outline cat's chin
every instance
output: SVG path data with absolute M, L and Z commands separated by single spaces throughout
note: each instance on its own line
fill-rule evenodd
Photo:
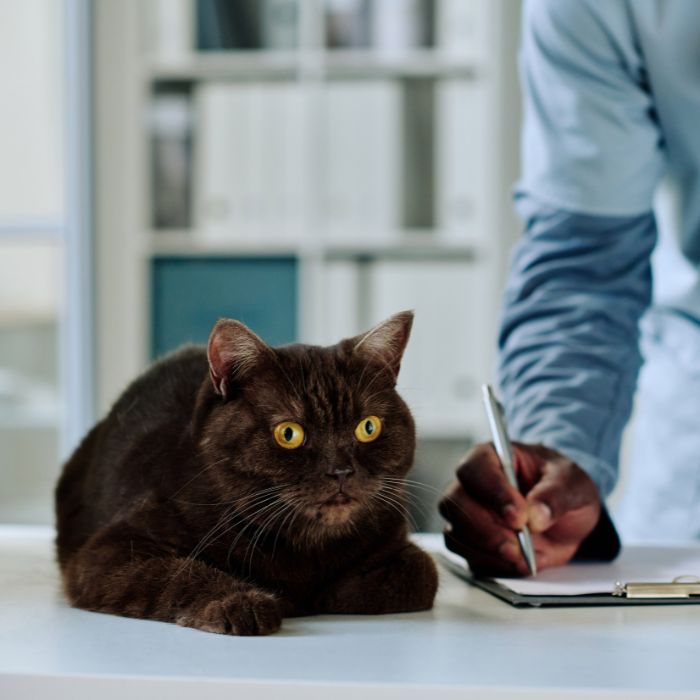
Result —
M 336 493 L 327 499 L 306 509 L 306 514 L 317 524 L 332 528 L 347 524 L 358 507 L 360 503 L 356 499 L 344 493 Z

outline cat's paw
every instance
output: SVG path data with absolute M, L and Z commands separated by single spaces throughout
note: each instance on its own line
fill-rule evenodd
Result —
M 253 590 L 231 594 L 223 598 L 202 603 L 180 615 L 176 621 L 181 625 L 215 633 L 245 636 L 264 635 L 274 633 L 280 629 L 282 620 L 280 602 L 274 595 L 258 590 Z

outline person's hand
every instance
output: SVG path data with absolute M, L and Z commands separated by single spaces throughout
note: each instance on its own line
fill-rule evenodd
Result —
M 510 486 L 494 449 L 489 442 L 477 446 L 467 455 L 457 470 L 457 479 L 448 489 L 439 506 L 441 513 L 448 523 L 445 533 L 446 547 L 467 559 L 473 572 L 488 575 L 528 575 L 529 571 L 518 542 L 516 531 L 527 525 L 531 531 L 539 570 L 567 563 L 596 525 L 601 513 L 601 503 L 597 488 L 588 475 L 572 461 L 555 451 L 539 445 L 513 444 L 513 454 L 520 491 Z

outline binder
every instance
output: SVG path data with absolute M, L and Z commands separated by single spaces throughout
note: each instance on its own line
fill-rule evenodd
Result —
M 663 545 L 631 544 L 625 546 L 619 559 L 612 563 L 573 563 L 566 566 L 547 570 L 535 577 L 522 579 L 491 578 L 474 576 L 461 558 L 445 550 L 437 554 L 441 563 L 451 572 L 470 584 L 483 590 L 515 607 L 524 608 L 555 607 L 681 605 L 700 604 L 700 545 Z

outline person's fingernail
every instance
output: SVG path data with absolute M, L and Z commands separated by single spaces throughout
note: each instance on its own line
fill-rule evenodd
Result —
M 518 510 L 514 504 L 508 504 L 502 508 L 501 512 L 503 518 L 509 526 L 519 530 L 526 523 L 526 512 Z
M 528 520 L 533 529 L 537 531 L 542 531 L 550 525 L 552 518 L 552 513 L 550 507 L 543 503 L 536 503 L 529 507 L 528 516 Z
M 506 539 L 499 545 L 498 550 L 499 555 L 506 559 L 516 562 L 521 555 L 518 543 Z
M 514 505 L 508 504 L 502 508 L 502 514 L 505 519 L 509 521 L 515 519 L 517 516 L 517 510 Z

